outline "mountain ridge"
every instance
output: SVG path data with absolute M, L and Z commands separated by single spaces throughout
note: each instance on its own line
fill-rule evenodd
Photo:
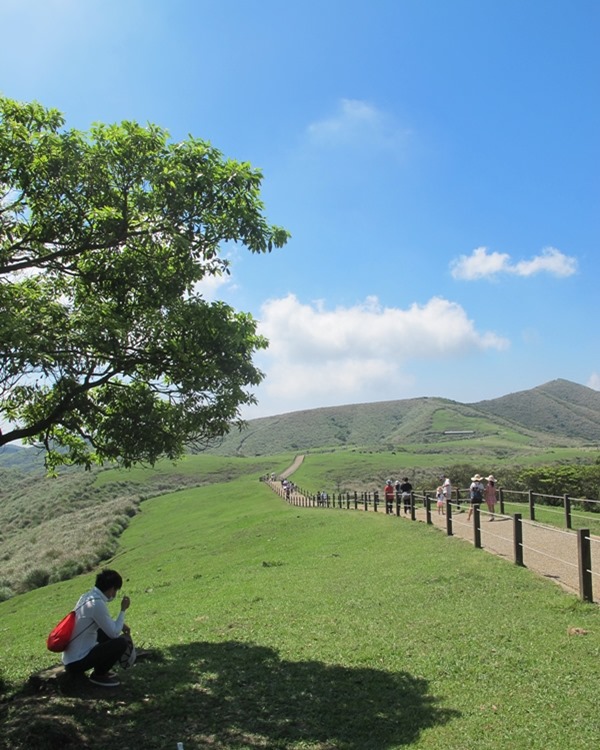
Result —
M 556 379 L 533 388 L 478 402 L 464 403 L 441 397 L 423 397 L 308 409 L 249 420 L 242 430 L 234 430 L 205 452 L 225 456 L 252 457 L 294 452 L 298 453 L 323 450 L 353 449 L 377 451 L 415 449 L 441 453 L 459 446 L 463 455 L 485 444 L 504 454 L 512 454 L 520 444 L 532 449 L 592 447 L 600 447 L 600 392 L 565 379 Z M 44 469 L 42 455 L 30 449 L 8 446 L 0 454 L 0 468 Z
M 567 380 L 557 379 L 531 389 L 480 402 L 463 403 L 440 397 L 423 397 L 308 409 L 249 420 L 244 429 L 230 433 L 213 452 L 226 455 L 255 455 L 326 448 L 371 446 L 380 448 L 465 438 L 470 435 L 488 437 L 507 430 L 540 445 L 572 446 L 600 442 L 600 392 Z

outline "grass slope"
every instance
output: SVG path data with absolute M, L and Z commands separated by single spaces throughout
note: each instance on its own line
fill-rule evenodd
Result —
M 564 380 L 558 379 L 530 390 L 515 393 L 493 400 L 480 402 L 472 405 L 482 412 L 527 425 L 530 430 L 586 440 L 597 444 L 600 440 L 600 392 Z
M 596 695 L 599 684 L 600 626 L 598 607 L 583 604 L 529 573 L 425 526 L 373 514 L 294 508 L 284 504 L 253 474 L 230 482 L 182 491 L 148 500 L 122 537 L 122 551 L 111 564 L 123 573 L 132 603 L 128 618 L 136 639 L 159 650 L 159 658 L 124 675 L 124 685 L 115 694 L 96 688 L 41 694 L 19 694 L 0 706 L 3 729 L 0 746 L 5 749 L 72 747 L 156 749 L 174 746 L 180 740 L 186 748 L 326 750 L 390 750 L 403 747 L 559 750 L 595 747 L 600 740 Z M 4 642 L 2 670 L 5 680 L 18 681 L 55 661 L 44 649 L 45 634 L 93 579 L 89 576 L 22 595 L 0 605 Z M 585 636 L 568 635 L 573 626 L 589 631 Z
M 248 459 L 214 457 L 202 455 L 186 457 L 176 464 L 161 460 L 154 469 L 138 467 L 129 471 L 109 470 L 93 473 L 81 470 L 65 472 L 54 478 L 8 469 L 0 469 L 3 491 L 0 506 L 0 540 L 2 544 L 0 559 L 0 601 L 13 595 L 93 569 L 99 562 L 114 555 L 119 545 L 119 537 L 144 500 L 177 489 L 226 481 L 254 472 L 260 474 L 285 468 L 293 460 L 291 455 L 275 457 Z
M 396 450 L 416 445 L 427 445 L 440 452 L 465 449 L 464 440 L 468 439 L 483 447 L 502 449 L 526 456 L 530 450 L 580 446 L 591 443 L 597 446 L 600 441 L 600 393 L 567 381 L 554 381 L 538 388 L 475 404 L 464 404 L 440 398 L 423 398 L 322 408 L 251 420 L 243 431 L 230 433 L 212 452 L 223 455 L 253 456 L 286 451 L 307 452 L 312 450 L 350 448 L 378 450 Z

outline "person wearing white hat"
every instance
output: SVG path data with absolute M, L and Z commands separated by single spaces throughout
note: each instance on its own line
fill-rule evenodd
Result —
M 452 486 L 450 478 L 447 476 L 445 476 L 443 484 L 443 490 L 445 498 L 449 501 L 452 501 Z M 460 510 L 460 505 L 461 504 L 457 503 L 457 509 Z
M 470 493 L 470 503 L 467 517 L 467 521 L 469 521 L 472 515 L 474 505 L 480 505 L 483 500 L 484 494 L 484 487 L 482 483 L 482 477 L 477 473 L 471 478 Z
M 496 487 L 496 480 L 492 473 L 486 479 L 487 482 L 484 493 L 485 500 L 490 514 L 489 520 L 494 522 L 495 506 L 497 500 Z

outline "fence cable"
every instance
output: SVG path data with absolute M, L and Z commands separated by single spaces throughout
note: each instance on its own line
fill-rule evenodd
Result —
M 484 533 L 484 537 L 493 537 L 500 540 L 504 541 L 510 544 L 512 544 L 513 540 L 512 536 L 508 537 L 502 536 L 494 533 L 486 528 L 486 530 Z
M 524 544 L 521 544 L 522 548 L 535 553 L 539 554 L 548 558 L 554 561 L 567 565 L 576 569 L 578 569 L 578 565 L 555 557 L 551 555 L 536 549 L 528 546 Z
M 535 521 L 532 521 L 528 519 L 522 519 L 521 522 L 530 526 L 538 528 L 542 530 L 550 531 L 568 536 L 575 539 L 573 531 L 564 530 Z

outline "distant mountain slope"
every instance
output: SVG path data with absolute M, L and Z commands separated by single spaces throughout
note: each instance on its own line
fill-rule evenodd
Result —
M 600 442 L 600 392 L 563 379 L 557 379 L 532 389 L 511 394 L 495 399 L 472 404 L 473 407 L 484 413 L 521 424 L 531 430 L 593 442 Z
M 600 392 L 565 380 L 555 380 L 530 390 L 514 393 L 496 399 L 467 404 L 436 397 L 427 397 L 305 410 L 251 420 L 243 431 L 234 431 L 207 452 L 225 456 L 261 456 L 341 447 L 380 450 L 394 450 L 406 445 L 439 444 L 440 453 L 451 447 L 448 443 L 471 438 L 482 441 L 501 441 L 508 451 L 516 443 L 543 447 L 600 444 Z M 35 452 L 21 448 L 0 453 L 0 467 L 41 468 L 41 455 Z
M 229 455 L 265 455 L 288 451 L 303 451 L 318 448 L 355 447 L 391 448 L 407 444 L 441 442 L 463 438 L 470 435 L 482 438 L 498 435 L 500 430 L 509 430 L 517 435 L 526 436 L 531 445 L 571 445 L 600 441 L 600 392 L 559 379 L 530 390 L 479 403 L 465 404 L 441 398 L 420 398 L 314 409 L 251 420 L 245 430 L 228 435 L 214 452 Z

